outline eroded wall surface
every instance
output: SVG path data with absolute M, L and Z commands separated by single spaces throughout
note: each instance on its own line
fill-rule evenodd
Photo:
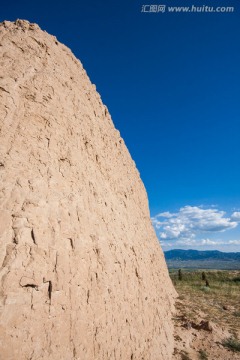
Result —
M 119 133 L 114 126 L 108 111 L 80 63 L 67 47 L 58 42 L 56 38 L 39 29 L 38 25 L 19 20 L 14 23 L 5 22 L 0 25 L 0 184 L 0 234 L 1 238 L 0 257 L 1 273 L 0 306 L 0 345 L 1 355 L 4 360 L 42 359 L 55 360 L 81 359 L 86 360 L 128 360 L 166 360 L 171 359 L 173 344 L 171 313 L 173 305 L 174 290 L 168 276 L 165 260 L 151 224 L 146 192 L 134 163 Z

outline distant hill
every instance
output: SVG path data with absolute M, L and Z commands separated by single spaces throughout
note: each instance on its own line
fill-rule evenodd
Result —
M 164 252 L 165 257 L 167 264 L 169 268 L 191 268 L 195 269 L 196 268 L 219 269 L 240 269 L 240 252 L 234 252 L 228 253 L 215 250 L 211 251 L 186 250 L 179 249 L 175 249 Z
M 240 261 L 240 252 L 234 252 L 228 253 L 215 250 L 211 251 L 186 250 L 178 249 L 174 249 L 176 250 L 171 250 L 164 252 L 166 260 L 204 260 L 208 259 L 229 260 L 236 260 Z

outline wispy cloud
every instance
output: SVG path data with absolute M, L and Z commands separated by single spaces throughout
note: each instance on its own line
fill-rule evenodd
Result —
M 181 242 L 185 245 L 193 245 L 196 241 L 195 239 L 198 234 L 210 234 L 222 232 L 235 228 L 240 221 L 240 212 L 235 212 L 229 217 L 227 217 L 225 212 L 212 207 L 207 209 L 195 206 L 186 206 L 179 209 L 179 211 L 175 213 L 165 212 L 159 214 L 151 219 L 162 244 L 167 241 L 175 240 L 175 244 Z M 201 241 L 203 245 L 213 245 L 214 240 L 206 239 L 202 239 Z M 199 241 L 197 245 L 201 245 Z M 238 241 L 237 239 L 232 241 Z
M 234 221 L 240 222 L 240 212 L 235 212 L 231 215 L 231 219 Z
M 166 241 L 160 240 L 161 245 L 163 249 L 180 248 L 185 248 L 190 249 L 188 248 L 209 249 L 213 249 L 226 250 L 231 251 L 233 247 L 237 249 L 240 244 L 240 240 L 229 240 L 197 239 L 180 239 L 182 240 L 170 241 Z M 240 250 L 235 250 L 238 251 Z
M 240 245 L 240 240 L 216 240 L 210 239 L 206 238 L 208 239 L 201 239 L 198 243 L 198 245 L 202 245 L 202 246 L 206 245 L 211 246 L 215 246 L 236 245 Z

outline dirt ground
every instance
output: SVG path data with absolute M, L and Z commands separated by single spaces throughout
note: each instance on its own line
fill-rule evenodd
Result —
M 218 359 L 223 360 L 240 360 L 240 352 L 235 349 L 230 349 L 222 344 L 229 339 L 236 339 L 239 347 L 240 331 L 240 314 L 239 310 L 240 302 L 240 294 L 237 287 L 231 287 L 231 293 L 221 289 L 214 285 L 215 289 L 207 293 L 196 287 L 189 281 L 184 282 L 174 282 L 179 295 L 176 304 L 176 312 L 174 316 L 175 333 L 174 335 L 175 341 L 174 360 L 214 360 Z

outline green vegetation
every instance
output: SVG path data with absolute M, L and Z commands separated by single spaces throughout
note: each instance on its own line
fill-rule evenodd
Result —
M 204 269 L 208 270 L 209 269 L 230 270 L 238 270 L 240 267 L 240 261 L 238 260 L 224 260 L 226 261 L 220 260 L 211 259 L 203 260 L 170 260 L 172 259 L 168 260 L 167 261 L 168 268 L 175 269 L 193 269 L 197 270 L 200 269 Z
M 199 360 L 208 360 L 208 357 L 206 351 L 205 351 L 201 349 L 200 351 L 199 349 Z
M 221 344 L 226 347 L 233 351 L 238 352 L 240 352 L 240 341 L 237 339 L 233 337 L 231 337 L 227 339 Z
M 181 354 L 181 360 L 191 360 L 187 352 L 186 351 L 182 351 Z
M 180 268 L 178 271 L 178 280 L 181 281 L 182 279 L 182 271 Z

